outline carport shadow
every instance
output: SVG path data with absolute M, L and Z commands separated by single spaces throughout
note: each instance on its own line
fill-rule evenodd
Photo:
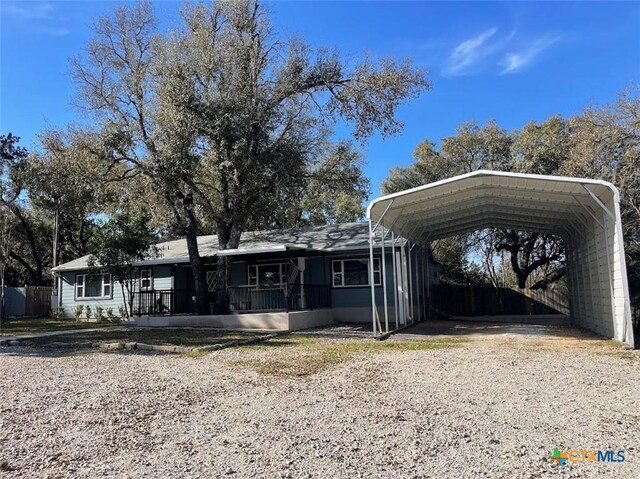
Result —
M 587 339 L 605 339 L 589 331 L 574 327 L 534 324 L 460 320 L 428 320 L 408 327 L 396 333 L 392 337 L 422 336 L 427 337 L 452 336 L 474 336 L 481 337 L 496 336 L 509 334 L 513 335 L 534 336 L 553 336 L 566 338 Z M 292 333 L 330 339 L 364 339 L 373 337 L 371 323 L 342 323 L 337 325 L 307 329 Z
M 508 335 L 538 336 L 540 337 L 551 336 L 580 339 L 605 339 L 593 333 L 576 327 L 523 323 L 492 322 L 461 320 L 435 320 L 422 322 L 401 331 L 397 335 L 444 336 L 489 336 Z

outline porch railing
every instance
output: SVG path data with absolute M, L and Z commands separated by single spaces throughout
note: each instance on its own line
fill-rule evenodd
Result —
M 150 291 L 139 291 L 134 293 L 133 309 L 133 313 L 138 316 L 145 315 L 196 314 L 196 307 L 194 299 L 195 293 L 193 290 L 152 290 Z
M 286 287 L 272 287 L 268 288 L 256 286 L 240 286 L 228 288 L 229 307 L 230 311 L 289 311 L 313 309 L 331 306 L 331 300 L 330 287 L 325 285 L 297 284 L 290 288 L 288 295 Z
M 288 291 L 284 286 L 272 287 L 243 286 L 229 287 L 227 297 L 230 311 L 235 312 L 258 311 L 285 311 L 308 310 L 331 306 L 331 294 L 329 286 L 308 284 L 302 285 L 296 284 Z M 133 311 L 136 316 L 151 315 L 196 314 L 195 294 L 194 290 L 153 290 L 134 292 Z

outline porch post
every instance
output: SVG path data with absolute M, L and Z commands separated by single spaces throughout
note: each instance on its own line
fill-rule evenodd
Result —
M 372 221 L 373 220 L 369 219 L 369 250 L 370 256 L 369 260 L 370 276 L 373 280 L 374 267 L 373 262 L 374 257 L 373 250 L 373 245 L 374 233 L 373 228 Z M 375 291 L 375 285 L 373 281 L 370 282 L 371 288 L 372 317 L 373 331 L 373 337 L 377 336 L 376 316 L 377 312 L 376 310 Z
M 302 310 L 306 309 L 306 297 L 305 282 L 304 278 L 306 266 L 306 257 L 298 257 L 297 259 L 300 279 L 300 298 L 301 304 L 300 306 Z M 311 307 L 313 309 L 313 303 Z

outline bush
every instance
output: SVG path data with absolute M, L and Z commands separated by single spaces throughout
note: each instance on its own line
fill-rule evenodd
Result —
M 120 318 L 123 319 L 125 318 L 125 309 L 124 305 L 119 305 L 118 309 Z
M 109 321 L 112 321 L 114 318 L 113 308 L 111 307 L 109 307 L 105 309 L 106 314 Z
M 74 316 L 75 319 L 78 320 L 80 319 L 82 315 L 84 310 L 84 306 L 82 305 L 76 305 L 74 308 L 73 312 Z
M 97 305 L 95 313 L 95 318 L 99 321 L 101 321 L 103 318 L 103 314 L 104 308 L 103 308 Z
M 60 307 L 58 308 L 54 308 L 51 310 L 51 314 L 52 318 L 57 319 L 55 320 L 60 320 L 64 319 L 64 308 Z
M 91 319 L 92 314 L 92 310 L 91 306 L 87 305 L 85 308 L 85 312 L 86 316 L 87 319 Z

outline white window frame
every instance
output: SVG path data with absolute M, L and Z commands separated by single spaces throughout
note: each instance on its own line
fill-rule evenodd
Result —
M 252 264 L 247 264 L 247 286 L 260 288 L 261 286 L 258 280 L 259 276 L 259 268 L 266 266 L 279 266 L 279 274 L 281 282 L 279 283 L 274 283 L 273 287 L 281 287 L 286 284 L 285 271 L 285 267 L 286 263 L 256 263 Z M 251 283 L 251 268 L 256 268 L 255 275 L 255 283 Z
M 142 291 L 152 291 L 154 286 L 153 281 L 153 269 L 151 268 L 140 269 L 140 275 L 139 290 Z M 143 287 L 143 281 L 145 281 L 147 280 L 149 281 L 149 285 L 145 287 Z M 149 272 L 149 274 L 148 278 L 143 278 L 143 273 L 145 272 Z
M 332 260 L 331 277 L 331 283 L 333 288 L 354 288 L 371 287 L 371 279 L 370 277 L 371 271 L 369 263 L 369 258 L 363 257 L 358 258 L 348 258 Z M 367 266 L 367 284 L 351 285 L 344 285 L 344 263 L 349 261 L 365 261 Z M 381 257 L 374 257 L 374 279 L 376 276 L 380 279 L 375 282 L 375 286 L 381 286 L 382 282 Z M 339 274 L 341 279 L 341 284 L 336 284 L 335 280 L 336 278 L 336 274 Z M 341 267 L 340 273 L 335 271 L 335 264 L 340 263 Z
M 95 276 L 85 273 L 81 274 L 76 274 L 75 279 L 75 300 L 89 300 L 112 299 L 113 289 L 111 273 L 107 273 L 101 274 L 101 296 L 91 296 L 89 297 L 85 295 L 86 291 L 86 276 Z M 79 278 L 82 278 L 82 284 L 80 284 Z M 78 294 L 80 289 L 82 289 L 82 294 Z

